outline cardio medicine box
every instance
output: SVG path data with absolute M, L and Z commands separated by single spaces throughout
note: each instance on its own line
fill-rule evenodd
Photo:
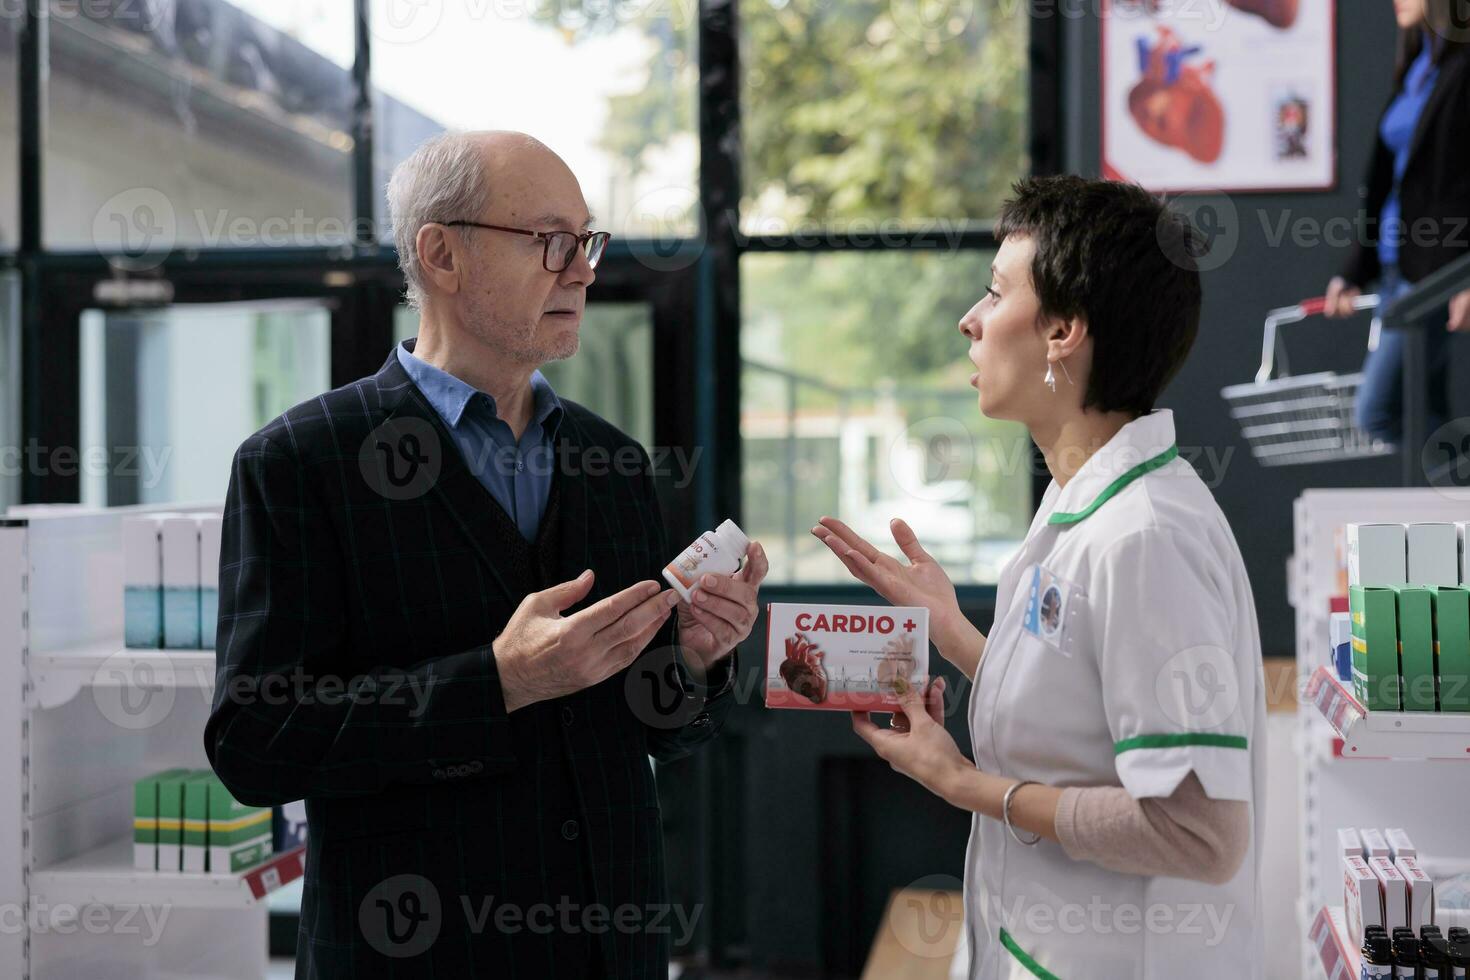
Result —
M 775 603 L 768 605 L 767 664 L 765 694 L 768 708 L 897 711 L 899 697 L 914 689 L 922 689 L 928 680 L 928 612 L 925 608 L 854 605 L 824 605 Z

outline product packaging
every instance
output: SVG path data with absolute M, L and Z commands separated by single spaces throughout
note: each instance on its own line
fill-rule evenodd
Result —
M 1338 833 L 1339 849 L 1343 857 L 1364 857 L 1364 853 L 1361 838 L 1357 830 L 1353 828 L 1339 828 Z
M 1440 708 L 1442 712 L 1470 712 L 1470 589 L 1439 587 L 1430 591 L 1433 606 L 1435 669 L 1438 682 Z
M 1407 583 L 1407 547 L 1405 526 L 1401 524 L 1347 524 L 1349 586 L 1388 587 Z
M 1343 857 L 1344 885 L 1344 908 L 1351 940 L 1354 946 L 1361 946 L 1365 929 L 1369 926 L 1384 926 L 1382 890 L 1379 878 L 1361 857 Z
M 1368 866 L 1378 878 L 1382 892 L 1384 915 L 1384 925 L 1390 932 L 1395 928 L 1408 926 L 1408 895 L 1406 879 L 1395 866 L 1391 858 L 1384 856 L 1369 859 Z
M 273 807 L 272 830 L 273 853 L 281 854 L 307 842 L 306 806 L 303 800 Z
M 1396 592 L 1391 588 L 1355 586 L 1349 588 L 1350 611 L 1352 620 L 1353 675 L 1354 696 L 1369 710 L 1384 711 L 1399 711 L 1402 707 L 1400 690 L 1401 682 L 1399 664 Z
M 1433 923 L 1434 899 L 1434 882 L 1422 869 L 1414 857 L 1407 856 L 1396 859 L 1393 865 L 1405 880 L 1406 890 L 1406 912 L 1409 927 L 1417 933 L 1423 925 Z
M 1459 550 L 1458 527 L 1452 523 L 1415 523 L 1407 526 L 1407 583 L 1416 585 L 1455 586 L 1459 585 Z
M 750 540 L 733 520 L 725 520 L 713 531 L 704 532 L 665 567 L 661 575 L 686 602 L 692 601 L 692 593 L 696 590 L 699 578 L 704 574 L 730 575 L 737 571 L 744 557 Z
M 200 571 L 200 649 L 215 649 L 219 598 L 218 594 L 222 517 L 219 513 L 201 516 L 199 523 Z
M 270 808 L 249 807 L 235 800 L 216 776 L 209 776 L 208 803 L 208 865 L 211 873 L 235 873 L 259 863 L 272 854 L 272 812 Z
M 189 771 L 184 769 L 170 769 L 136 781 L 134 785 L 134 869 L 152 871 L 160 870 L 158 855 L 160 805 L 160 788 L 165 782 L 174 781 L 187 775 Z
M 773 603 L 768 606 L 766 705 L 772 708 L 891 711 L 898 709 L 898 698 L 912 689 L 923 689 L 928 680 L 928 612 L 925 608 L 858 605 L 824 605 Z
M 162 520 L 164 639 L 164 646 L 173 649 L 196 649 L 200 647 L 199 614 L 200 560 L 198 524 L 193 515 L 170 515 Z
M 1437 705 L 1431 589 L 1408 585 L 1395 587 L 1397 611 L 1402 710 L 1414 712 L 1435 712 Z
M 177 873 L 182 870 L 182 832 L 185 786 L 196 774 L 191 770 L 179 770 L 164 778 L 159 778 L 158 796 L 157 871 Z
M 1391 857 L 1391 849 L 1384 834 L 1376 828 L 1362 828 L 1359 832 L 1363 847 L 1365 859 L 1370 860 L 1377 857 Z
M 156 515 L 138 515 L 123 518 L 121 526 L 124 573 L 124 639 L 126 648 L 159 649 L 163 643 L 162 569 L 160 533 L 160 521 Z
M 193 772 L 183 786 L 183 816 L 181 828 L 181 864 L 183 872 L 203 872 L 207 870 L 208 816 L 208 797 L 213 774 L 206 770 Z
M 1351 685 L 1352 679 L 1352 621 L 1350 613 L 1331 613 L 1329 620 L 1329 628 L 1330 646 L 1328 664 L 1340 680 Z
M 1401 828 L 1389 828 L 1384 830 L 1384 837 L 1390 850 L 1390 856 L 1397 860 L 1404 857 L 1417 858 L 1418 854 L 1417 849 L 1413 844 L 1406 831 Z

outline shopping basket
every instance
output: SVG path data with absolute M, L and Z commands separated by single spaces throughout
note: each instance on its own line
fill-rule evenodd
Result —
M 1325 297 L 1306 299 L 1297 305 L 1273 310 L 1266 317 L 1260 368 L 1254 381 L 1225 387 L 1221 392 L 1254 456 L 1262 465 L 1277 466 L 1381 456 L 1393 453 L 1395 447 L 1369 436 L 1354 424 L 1354 407 L 1363 376 L 1362 372 L 1342 375 L 1327 371 L 1292 377 L 1278 328 L 1324 313 Z M 1357 297 L 1353 306 L 1357 311 L 1377 310 L 1380 297 L 1370 294 Z M 1375 350 L 1382 323 L 1375 315 L 1367 348 Z M 1282 367 L 1281 377 L 1272 377 L 1278 356 Z

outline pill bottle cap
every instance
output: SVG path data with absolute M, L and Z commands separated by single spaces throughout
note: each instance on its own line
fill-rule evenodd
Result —
M 749 539 L 737 524 L 732 520 L 726 519 L 716 527 L 716 534 L 730 542 L 736 551 L 742 556 L 748 547 Z

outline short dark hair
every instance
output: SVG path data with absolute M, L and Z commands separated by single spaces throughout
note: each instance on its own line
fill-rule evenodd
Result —
M 1138 185 L 1064 175 L 1027 178 L 1013 185 L 1014 198 L 1004 203 L 996 230 L 998 241 L 1015 234 L 1029 237 L 1037 246 L 1030 277 L 1044 317 L 1085 318 L 1094 342 L 1093 366 L 1083 406 L 1105 412 L 1123 411 L 1137 417 L 1151 412 L 1160 393 L 1181 367 L 1198 333 L 1202 292 L 1196 258 L 1201 255 L 1201 240 L 1188 221 Z

